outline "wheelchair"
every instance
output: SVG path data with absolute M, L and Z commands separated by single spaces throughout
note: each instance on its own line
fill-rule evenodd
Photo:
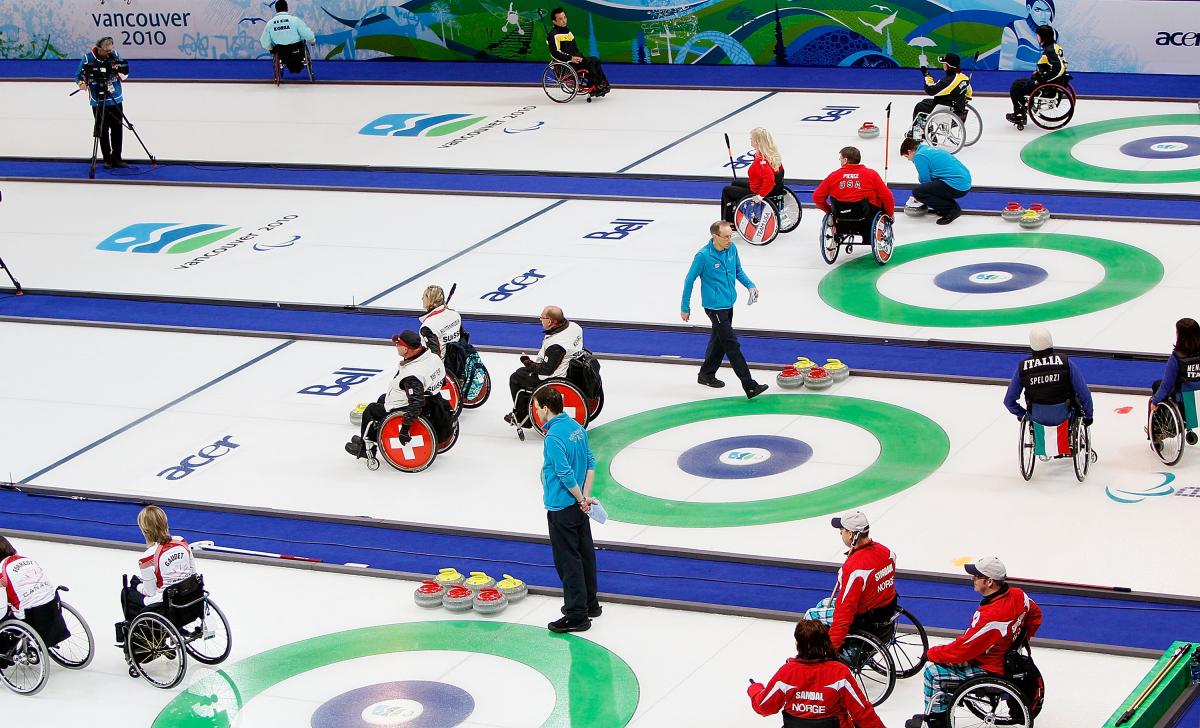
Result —
M 875 260 L 879 265 L 886 265 L 892 256 L 894 244 L 893 219 L 881 211 L 877 212 L 868 220 L 871 207 L 865 200 L 846 203 L 830 198 L 831 212 L 825 214 L 821 226 L 820 240 L 822 256 L 827 263 L 833 265 L 842 247 L 850 254 L 856 244 L 869 245 Z
M 926 143 L 933 147 L 944 149 L 955 155 L 965 147 L 973 145 L 981 138 L 983 126 L 981 116 L 972 104 L 968 103 L 963 109 L 957 110 L 944 106 L 939 106 L 932 112 L 918 114 L 914 123 L 913 138 Z
M 598 417 L 604 407 L 604 397 L 603 386 L 598 374 L 599 364 L 591 352 L 584 348 L 584 355 L 571 362 L 566 377 L 553 377 L 542 381 L 529 395 L 527 411 L 522 420 L 515 422 L 518 440 L 525 441 L 524 429 L 532 428 L 544 437 L 546 424 L 538 415 L 533 400 L 541 390 L 550 387 L 558 390 L 562 396 L 565 413 L 585 428 Z M 594 385 L 589 393 L 582 370 L 583 367 L 591 368 L 594 373 Z
M 799 225 L 803 212 L 802 206 L 793 191 L 784 186 L 779 194 L 766 197 L 756 202 L 753 195 L 748 195 L 738 202 L 734 210 L 734 227 L 746 242 L 755 245 L 769 245 L 780 233 L 790 233 Z
M 1024 481 L 1031 480 L 1035 465 L 1038 460 L 1047 461 L 1054 459 L 1071 458 L 1077 480 L 1082 483 L 1089 474 L 1090 466 L 1098 460 L 1098 454 L 1093 450 L 1090 439 L 1089 428 L 1083 424 L 1082 418 L 1077 412 L 1073 412 L 1068 419 L 1068 428 L 1067 439 L 1068 451 L 1052 456 L 1037 453 L 1037 441 L 1035 424 L 1028 413 L 1020 419 L 1019 464 Z
M 590 104 L 593 99 L 592 93 L 597 89 L 591 81 L 586 70 L 574 68 L 570 63 L 552 60 L 544 69 L 541 82 L 543 90 L 550 100 L 556 103 L 568 103 L 580 94 L 587 94 L 585 101 Z
M 55 633 L 43 635 L 47 630 L 32 623 L 11 618 L 0 621 L 0 681 L 13 692 L 22 695 L 34 695 L 44 687 L 48 677 L 48 658 L 64 668 L 75 670 L 83 669 L 91 663 L 95 653 L 95 642 L 90 628 L 77 609 L 66 603 L 56 592 L 55 599 L 44 606 L 55 605 L 62 622 L 55 626 Z M 57 592 L 70 591 L 64 586 L 59 586 Z M 50 645 L 48 639 L 57 641 Z
M 280 86 L 286 71 L 286 65 L 277 50 L 273 49 L 271 52 L 274 71 L 274 84 L 276 87 Z M 303 65 L 310 82 L 314 82 L 315 80 L 308 43 L 303 43 L 302 47 L 303 55 Z
M 447 452 L 456 444 L 460 433 L 458 420 L 454 419 L 451 434 L 439 441 L 431 421 L 423 415 L 417 417 L 409 427 L 410 442 L 402 444 L 399 439 L 399 432 L 404 423 L 403 412 L 394 412 L 385 418 L 379 426 L 377 442 L 368 442 L 366 456 L 367 468 L 372 471 L 379 470 L 381 459 L 398 471 L 412 473 L 424 471 L 433 463 L 437 455 Z
M 898 679 L 905 679 L 919 673 L 926 663 L 929 643 L 926 630 L 911 613 L 897 605 L 890 617 L 873 620 L 861 614 L 852 625 L 839 652 L 839 657 L 851 670 L 863 691 L 875 706 L 882 704 L 891 694 Z
M 1166 466 L 1175 466 L 1181 459 L 1186 445 L 1196 445 L 1198 440 L 1195 430 L 1198 425 L 1195 407 L 1181 407 L 1180 402 L 1183 396 L 1178 394 L 1163 401 L 1149 416 L 1148 430 L 1151 448 Z M 1188 393 L 1195 398 L 1195 393 Z
M 1060 78 L 1035 86 L 1026 98 L 1025 115 L 1026 120 L 1031 121 L 1037 126 L 1046 130 L 1055 130 L 1065 127 L 1072 119 L 1076 104 L 1076 94 L 1071 82 L 1071 74 L 1066 74 Z M 1015 123 L 1017 131 L 1023 131 L 1026 123 Z
M 943 688 L 952 695 L 947 717 L 947 728 L 967 728 L 981 726 L 1011 726 L 1015 728 L 1032 728 L 1034 720 L 1040 712 L 1044 701 L 1044 684 L 1040 672 L 1032 660 L 1026 638 L 1019 638 L 1005 655 L 1005 676 L 988 674 L 974 677 L 957 684 L 948 681 Z
M 475 348 L 457 341 L 448 343 L 445 361 L 449 376 L 454 378 L 461 396 L 461 407 L 472 409 L 482 406 L 491 394 L 491 381 L 490 374 Z
M 205 665 L 221 664 L 229 655 L 232 645 L 231 631 L 226 617 L 204 588 L 203 576 L 197 574 L 165 589 L 162 603 L 149 606 L 125 623 L 124 646 L 129 675 L 134 678 L 141 677 L 155 687 L 163 689 L 173 688 L 181 682 L 186 673 L 188 656 Z

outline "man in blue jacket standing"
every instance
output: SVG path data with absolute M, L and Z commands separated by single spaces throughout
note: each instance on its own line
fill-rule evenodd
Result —
M 261 46 L 269 52 L 275 51 L 291 73 L 297 73 L 303 70 L 304 43 L 315 43 L 315 36 L 312 30 L 298 17 L 289 13 L 286 0 L 277 0 L 274 6 L 277 13 L 268 22 L 260 39 Z
M 84 55 L 76 72 L 75 79 L 79 89 L 88 89 L 95 122 L 94 136 L 98 137 L 105 168 L 125 168 L 129 166 L 122 158 L 123 122 L 123 99 L 122 84 L 123 76 L 119 73 L 106 73 L 103 81 L 85 78 L 85 68 L 89 66 L 111 70 L 124 59 L 115 51 L 113 37 L 106 36 L 99 39 L 94 47 Z
M 943 149 L 928 146 L 907 137 L 901 144 L 900 154 L 911 161 L 917 169 L 919 184 L 912 191 L 912 196 L 938 215 L 937 224 L 945 226 L 961 216 L 962 210 L 957 201 L 970 190 L 972 183 L 971 173 L 954 155 Z
M 548 630 L 558 633 L 587 631 L 591 625 L 591 619 L 601 616 L 602 610 L 597 597 L 596 559 L 588 514 L 594 501 L 590 496 L 595 471 L 595 458 L 589 447 L 587 433 L 576 421 L 563 412 L 564 407 L 561 393 L 553 387 L 544 387 L 532 398 L 539 418 L 546 423 L 541 476 L 553 561 L 563 587 L 564 598 L 563 617 L 548 624 Z
M 750 294 L 749 303 L 753 304 L 757 300 L 759 292 L 740 264 L 737 248 L 733 242 L 733 228 L 727 221 L 714 222 L 710 227 L 711 240 L 695 256 L 684 282 L 681 311 L 682 321 L 689 321 L 692 292 L 695 280 L 700 279 L 702 304 L 713 326 L 705 358 L 697 379 L 699 384 L 716 388 L 724 387 L 724 383 L 715 376 L 723 358 L 727 356 L 747 395 L 751 399 L 767 390 L 767 385 L 757 383 L 752 377 L 732 326 L 733 308 L 736 298 L 735 280 L 747 288 Z

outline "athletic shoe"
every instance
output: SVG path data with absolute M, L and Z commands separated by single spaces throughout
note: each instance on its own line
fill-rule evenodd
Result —
M 504 420 L 507 424 L 515 426 L 517 425 L 516 417 L 514 413 L 510 412 L 504 416 Z
M 547 627 L 550 631 L 557 633 L 580 632 L 589 630 L 591 625 L 591 620 L 586 618 L 580 621 L 572 623 L 565 617 L 548 624 Z
M 128 168 L 129 164 L 124 161 L 120 159 L 116 159 L 111 166 L 114 168 Z
M 714 388 L 721 388 L 725 386 L 724 382 L 712 376 L 698 375 L 697 382 L 702 385 Z
M 352 441 L 345 444 L 345 449 L 347 453 L 357 458 L 364 457 L 365 448 L 361 438 L 356 442 Z
M 1006 120 L 1017 125 L 1024 125 L 1027 123 L 1027 119 L 1024 114 L 1010 113 L 1005 115 Z
M 746 390 L 746 395 L 748 399 L 752 399 L 768 390 L 768 385 L 764 384 L 756 384 L 748 390 Z
M 597 605 L 596 607 L 588 610 L 587 615 L 589 619 L 594 619 L 598 618 L 602 615 L 603 611 L 602 605 Z M 566 614 L 566 606 L 560 608 L 560 613 Z
M 961 210 L 954 210 L 943 215 L 936 220 L 936 224 L 941 225 L 948 225 L 962 215 Z

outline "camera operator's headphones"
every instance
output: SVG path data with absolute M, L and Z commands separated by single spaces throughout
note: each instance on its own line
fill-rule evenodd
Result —
M 109 41 L 115 43 L 113 37 L 109 36 L 103 36 L 96 41 L 94 49 L 99 49 L 100 46 L 104 44 L 105 41 Z

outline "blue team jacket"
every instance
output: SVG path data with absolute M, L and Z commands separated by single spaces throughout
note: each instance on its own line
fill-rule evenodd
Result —
M 691 266 L 685 277 L 682 299 L 681 312 L 691 312 L 690 303 L 695 280 L 699 277 L 701 284 L 701 302 L 705 309 L 719 310 L 732 308 L 737 299 L 735 281 L 740 283 L 748 289 L 756 287 L 742 268 L 736 245 L 732 245 L 723 252 L 718 251 L 710 238 L 707 245 L 696 253 Z

